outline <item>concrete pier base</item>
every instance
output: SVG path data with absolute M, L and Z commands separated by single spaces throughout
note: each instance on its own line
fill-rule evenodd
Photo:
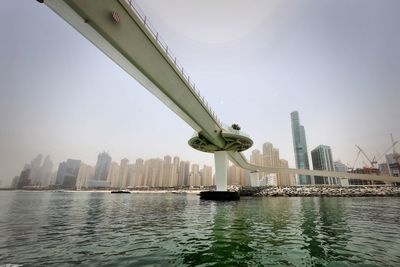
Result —
M 239 192 L 221 191 L 202 191 L 204 192 L 200 192 L 200 199 L 209 200 L 222 200 L 226 201 L 239 200 L 240 198 Z

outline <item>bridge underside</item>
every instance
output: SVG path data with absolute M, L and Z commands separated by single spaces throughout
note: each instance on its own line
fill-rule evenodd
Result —
M 137 15 L 127 1 L 123 0 L 104 1 L 92 0 L 44 0 L 45 4 L 66 21 L 122 68 L 175 113 L 211 143 L 220 148 L 225 147 L 225 141 L 220 134 L 222 127 L 208 105 L 180 66 L 176 64 L 176 59 L 171 56 L 168 49 L 158 38 L 158 33 L 151 32 L 143 19 Z M 119 17 L 118 21 L 114 20 L 115 13 Z

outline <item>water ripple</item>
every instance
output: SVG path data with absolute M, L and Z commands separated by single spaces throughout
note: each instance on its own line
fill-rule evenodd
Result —
M 72 266 L 76 265 L 91 266 L 400 266 L 400 235 L 400 198 L 244 198 L 238 202 L 223 202 L 203 201 L 194 195 L 148 194 L 113 195 L 105 193 L 0 192 L 0 266 L 6 264 L 21 264 L 25 266 Z

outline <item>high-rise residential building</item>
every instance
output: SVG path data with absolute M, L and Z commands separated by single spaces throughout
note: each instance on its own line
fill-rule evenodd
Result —
M 227 184 L 230 185 L 235 185 L 237 184 L 236 171 L 236 165 L 230 165 L 229 167 L 228 165 L 227 178 Z
M 295 185 L 295 182 L 292 175 L 290 174 L 281 174 L 283 173 L 279 174 L 279 178 L 277 182 L 277 185 L 280 186 L 291 186 Z M 278 165 L 282 168 L 289 168 L 288 160 L 280 159 L 280 165 Z
M 95 169 L 94 167 L 89 165 L 82 162 L 81 162 L 78 173 L 77 178 L 76 184 L 76 188 L 79 190 L 82 188 L 87 188 L 88 186 L 88 182 L 94 178 L 94 173 Z
M 280 160 L 279 149 L 277 148 L 273 148 L 272 153 L 272 166 L 275 167 L 280 167 Z
M 65 162 L 60 163 L 57 175 L 56 185 L 60 187 L 67 188 L 74 188 L 76 185 L 77 178 L 81 162 L 80 160 L 69 159 Z
M 69 159 L 67 159 L 66 166 L 66 172 L 63 181 L 63 187 L 67 188 L 71 188 L 75 187 L 78 174 L 81 162 L 81 160 Z
M 172 186 L 172 160 L 171 156 L 167 155 L 168 156 L 164 156 L 164 158 L 162 168 L 162 174 L 161 179 L 162 177 L 161 186 L 165 187 L 169 187 Z
M 263 147 L 262 164 L 261 164 L 262 166 L 271 167 L 273 166 L 273 149 L 273 144 L 269 142 L 267 142 L 263 144 Z
M 308 151 L 307 148 L 306 138 L 304 126 L 301 125 L 300 122 L 298 111 L 293 111 L 291 114 L 291 122 L 293 141 L 294 150 L 296 166 L 299 169 L 309 169 Z M 310 176 L 306 175 L 298 175 L 298 183 L 301 185 L 313 184 Z
M 213 185 L 212 168 L 211 166 L 204 165 L 202 170 L 201 171 L 201 185 L 204 186 L 211 186 Z
M 17 187 L 20 186 L 27 187 L 25 186 L 45 187 L 49 185 L 50 183 L 53 166 L 49 156 L 46 157 L 42 164 L 43 155 L 39 154 L 31 161 L 31 164 L 26 164 L 23 170 L 24 174 L 21 180 L 19 179 L 14 181 Z M 25 176 L 29 173 L 28 177 Z M 29 169 L 29 171 L 26 170 Z
M 288 162 L 285 160 L 282 161 L 280 158 L 279 149 L 273 147 L 273 144 L 269 142 L 265 142 L 262 148 L 263 154 L 257 149 L 253 150 L 250 159 L 250 163 L 266 167 L 279 168 L 288 168 Z M 288 186 L 293 184 L 291 181 L 291 176 L 287 174 L 273 174 L 262 172 L 262 171 L 255 174 L 245 173 L 242 169 L 241 174 L 241 180 L 240 184 L 244 185 L 248 184 L 253 186 L 265 184 L 273 185 Z M 257 182 L 254 180 L 256 179 L 260 180 Z M 246 182 L 247 176 L 248 178 L 248 182 Z
M 313 169 L 316 170 L 334 171 L 334 169 L 331 148 L 328 146 L 324 145 L 320 145 L 311 151 L 312 162 L 313 164 Z M 333 184 L 337 184 L 336 178 L 332 177 L 315 176 L 314 179 L 315 180 L 315 184 L 327 184 L 331 185 Z
M 228 180 L 227 178 L 228 185 L 244 185 L 244 170 L 238 166 L 234 165 L 232 165 L 228 167 Z
M 154 159 L 150 159 L 145 161 L 144 164 L 144 186 L 155 187 L 162 187 L 163 167 L 163 160 L 161 159 L 158 158 Z
M 171 186 L 176 186 L 178 185 L 179 167 L 180 160 L 178 156 L 175 156 L 173 159 L 172 173 L 171 182 Z
M 135 186 L 144 186 L 144 160 L 140 158 L 136 160 L 134 170 L 134 181 L 131 183 Z
M 127 184 L 126 186 L 128 187 L 132 187 L 136 185 L 134 185 L 135 171 L 135 164 L 128 164 L 128 171 L 127 180 Z
M 269 186 L 278 186 L 278 174 L 274 173 L 271 173 L 266 176 L 266 178 L 265 185 Z M 260 186 L 264 185 L 263 183 L 260 183 Z M 260 180 L 262 181 L 265 179 Z
M 153 165 L 154 170 L 153 175 L 154 175 L 152 180 L 153 182 L 151 185 L 151 186 L 156 187 L 163 187 L 163 181 L 164 173 L 163 166 L 164 160 L 159 158 L 158 158 L 152 163 L 154 163 L 154 167 Z
M 142 186 L 151 186 L 152 181 L 150 180 L 153 175 L 153 172 L 152 161 L 154 161 L 154 159 L 149 159 L 144 161 L 144 166 Z
M 189 185 L 192 186 L 200 186 L 200 178 L 199 165 L 197 164 L 192 164 L 191 169 L 190 176 L 189 181 L 190 179 Z
M 107 181 L 110 183 L 111 187 L 117 188 L 121 187 L 121 184 L 119 180 L 120 167 L 118 163 L 113 161 L 111 164 L 107 177 Z
M 124 187 L 124 188 L 128 186 L 128 182 L 129 160 L 125 158 L 121 160 L 120 167 L 119 175 L 118 180 L 118 187 Z
M 29 164 L 25 164 L 25 165 L 22 171 L 21 171 L 17 185 L 17 188 L 23 188 L 31 185 L 31 181 L 29 177 L 30 177 L 31 167 Z
M 336 162 L 333 162 L 334 167 L 334 171 L 337 172 L 348 172 L 348 167 L 346 165 L 339 161 L 334 161 Z M 341 186 L 349 186 L 349 179 L 347 178 L 337 178 L 338 182 Z
M 189 186 L 189 182 L 190 166 L 190 162 L 188 161 L 181 161 L 179 167 L 178 184 L 180 186 Z
M 55 185 L 61 186 L 63 184 L 63 180 L 66 172 L 66 162 L 61 162 L 58 167 L 56 178 Z
M 253 150 L 251 155 L 250 156 L 250 163 L 257 165 L 264 166 L 263 161 L 263 156 L 260 151 L 261 150 L 256 149 L 254 150 Z
M 106 181 L 111 163 L 111 157 L 108 153 L 104 152 L 98 155 L 98 157 L 95 170 L 95 175 L 94 179 L 97 180 Z
M 40 169 L 43 157 L 40 153 L 36 158 L 31 161 L 31 168 L 30 175 L 29 179 L 31 180 L 31 184 L 36 186 L 40 185 Z
M 49 186 L 51 181 L 51 177 L 53 168 L 53 164 L 51 160 L 49 154 L 44 160 L 43 164 L 40 168 L 40 172 L 39 170 L 40 175 L 39 184 L 42 186 Z

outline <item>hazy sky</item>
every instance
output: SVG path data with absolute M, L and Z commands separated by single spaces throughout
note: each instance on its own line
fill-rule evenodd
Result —
M 359 145 L 371 155 L 381 156 L 390 145 L 389 133 L 400 140 L 399 109 L 400 90 L 400 0 L 354 0 L 350 1 L 330 0 L 275 0 L 271 1 L 239 0 L 142 0 L 137 2 L 169 45 L 220 118 L 227 124 L 237 123 L 254 139 L 254 145 L 245 155 L 269 140 L 280 149 L 280 156 L 289 160 L 290 166 L 295 167 L 290 122 L 290 111 L 299 110 L 301 123 L 305 126 L 309 151 L 321 144 L 331 145 L 334 159 L 352 163 L 357 153 L 355 144 Z M 186 142 L 194 132 L 191 128 L 46 6 L 31 0 L 2 0 L 0 4 L 0 178 L 5 186 L 13 176 L 18 175 L 25 162 L 29 162 L 39 153 L 51 156 L 55 165 L 68 158 L 80 159 L 89 164 L 95 164 L 98 153 L 105 150 L 117 161 L 126 156 L 132 162 L 137 158 L 161 157 L 167 154 L 202 164 L 214 165 L 212 155 L 193 150 Z

